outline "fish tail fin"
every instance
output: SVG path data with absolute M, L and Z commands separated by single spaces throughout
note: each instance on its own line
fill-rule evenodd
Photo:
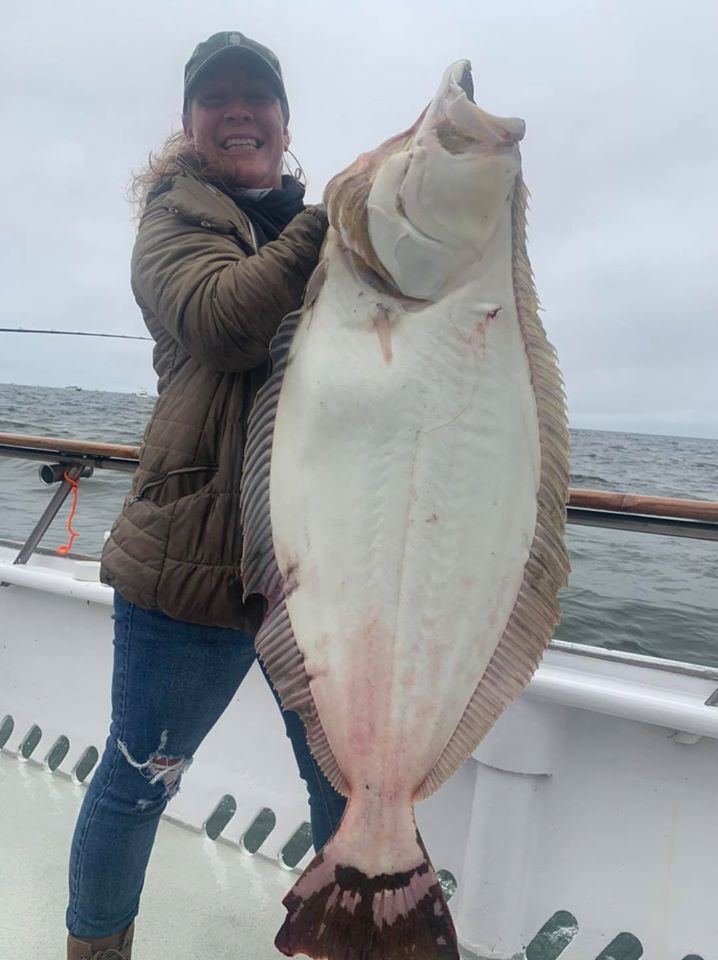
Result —
M 414 850 L 408 852 L 413 865 L 398 872 L 376 872 L 367 869 L 365 850 L 370 844 L 362 844 L 361 856 L 352 856 L 352 849 L 344 840 L 344 820 L 336 834 L 312 861 L 283 900 L 288 913 L 275 941 L 276 948 L 287 957 L 302 953 L 316 960 L 459 960 L 455 928 L 440 884 L 417 831 L 411 841 Z

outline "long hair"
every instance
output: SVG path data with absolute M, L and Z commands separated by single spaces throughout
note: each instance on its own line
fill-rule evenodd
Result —
M 150 153 L 147 163 L 142 169 L 133 173 L 129 187 L 129 198 L 133 205 L 136 219 L 140 219 L 153 192 L 170 178 L 179 173 L 183 173 L 224 186 L 233 187 L 231 165 L 224 166 L 220 163 L 211 161 L 197 150 L 194 144 L 181 132 L 175 132 L 169 136 L 158 153 Z

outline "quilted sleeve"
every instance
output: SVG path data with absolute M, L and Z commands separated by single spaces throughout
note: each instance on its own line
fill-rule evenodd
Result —
M 156 202 L 150 206 L 140 225 L 132 259 L 132 287 L 139 305 L 151 311 L 168 331 L 195 360 L 217 371 L 236 372 L 256 367 L 267 359 L 269 344 L 282 318 L 300 307 L 305 285 L 317 262 L 327 223 L 323 208 L 309 207 L 295 217 L 277 240 L 265 244 L 258 253 L 248 256 L 231 235 L 186 219 L 180 214 Z

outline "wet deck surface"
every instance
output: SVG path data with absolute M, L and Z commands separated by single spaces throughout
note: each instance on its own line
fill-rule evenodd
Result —
M 226 843 L 217 843 L 163 819 L 160 826 L 144 889 L 133 955 L 136 960 L 244 960 L 276 960 L 280 955 L 272 944 L 285 913 L 280 901 L 295 876 L 259 856 L 252 858 Z M 66 873 L 69 844 L 84 789 L 33 764 L 18 761 L 14 756 L 0 753 L 0 957 L 4 960 L 59 960 L 65 956 Z

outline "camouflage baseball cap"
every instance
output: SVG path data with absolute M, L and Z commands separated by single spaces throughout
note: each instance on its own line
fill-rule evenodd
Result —
M 289 121 L 289 108 L 279 60 L 270 49 L 236 31 L 225 31 L 214 34 L 197 46 L 185 67 L 184 78 L 184 99 L 183 112 L 186 112 L 192 86 L 208 66 L 224 56 L 230 55 L 246 57 L 261 65 L 266 76 L 273 82 L 281 103 L 285 124 Z

